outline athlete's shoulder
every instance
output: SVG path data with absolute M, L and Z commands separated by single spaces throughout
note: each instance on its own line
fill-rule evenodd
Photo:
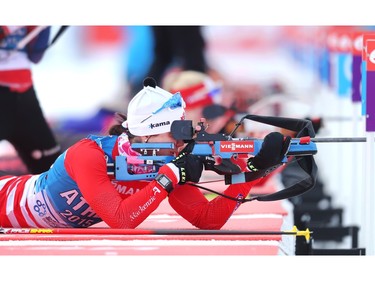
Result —
M 67 170 L 69 174 L 75 173 L 79 170 L 86 170 L 90 167 L 97 167 L 105 165 L 105 156 L 104 152 L 98 145 L 95 141 L 88 139 L 82 139 L 70 147 L 66 150 L 66 154 L 64 158 L 64 166 Z M 76 168 L 80 168 L 77 171 Z M 85 169 L 82 168 L 85 167 Z
M 88 138 L 85 138 L 78 141 L 67 149 L 67 153 L 85 153 L 85 151 L 90 151 L 100 149 L 100 148 L 97 143 L 93 140 Z

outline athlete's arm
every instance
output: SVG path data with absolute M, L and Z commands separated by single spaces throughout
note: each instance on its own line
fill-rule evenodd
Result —
M 169 195 L 169 202 L 175 211 L 197 228 L 204 229 L 220 229 L 227 221 L 240 204 L 239 202 L 219 196 L 210 201 L 202 193 L 198 188 L 187 184 L 176 187 Z M 256 180 L 251 182 L 235 184 L 229 185 L 227 189 L 223 193 L 228 196 L 236 198 L 245 198 L 249 193 L 251 189 L 259 180 Z
M 94 141 L 88 140 L 83 140 L 68 149 L 65 161 L 65 166 L 69 175 L 75 180 L 87 202 L 100 218 L 112 228 L 135 228 L 151 214 L 167 196 L 168 194 L 164 189 L 153 181 L 151 182 L 138 192 L 124 199 L 120 195 L 111 182 L 107 174 L 107 167 L 103 152 Z

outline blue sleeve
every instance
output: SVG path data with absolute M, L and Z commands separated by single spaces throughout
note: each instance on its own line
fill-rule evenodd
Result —
M 33 62 L 34 63 L 38 63 L 42 58 L 47 47 L 48 47 L 50 34 L 50 27 L 48 27 L 44 29 L 27 45 L 26 50 L 29 60 Z

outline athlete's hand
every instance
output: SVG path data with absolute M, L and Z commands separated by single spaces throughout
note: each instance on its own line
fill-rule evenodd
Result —
M 192 149 L 193 151 L 194 143 L 192 142 L 187 145 L 171 163 L 175 165 L 178 169 L 180 178 L 179 184 L 183 184 L 189 181 L 193 182 L 198 183 L 202 174 L 203 169 L 205 165 L 212 165 L 216 162 L 212 156 L 199 156 L 191 154 Z
M 247 164 L 248 168 L 252 171 L 256 171 L 270 168 L 275 166 L 281 164 L 284 158 L 286 153 L 288 152 L 291 140 L 290 136 L 283 137 L 285 136 L 278 132 L 272 132 L 265 137 L 261 148 L 257 155 L 248 159 Z

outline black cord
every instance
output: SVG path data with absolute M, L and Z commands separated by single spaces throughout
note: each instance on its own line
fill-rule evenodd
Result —
M 245 198 L 241 199 L 229 196 L 228 196 L 224 194 L 208 188 L 202 186 L 194 183 L 190 183 L 189 181 L 189 184 L 196 187 L 207 191 L 231 200 L 241 203 L 250 202 L 256 200 L 262 196 L 255 196 L 251 198 Z M 290 161 L 284 164 L 284 165 L 288 165 L 294 162 L 298 162 L 300 160 L 293 157 L 294 158 Z M 215 181 L 210 181 L 213 182 Z
M 240 203 L 243 203 L 255 200 L 257 197 L 247 199 L 245 198 L 241 199 L 225 195 L 226 194 L 221 193 L 205 187 L 201 186 L 197 184 L 192 183 L 188 183 L 191 185 L 199 188 L 210 192 L 223 197 Z

